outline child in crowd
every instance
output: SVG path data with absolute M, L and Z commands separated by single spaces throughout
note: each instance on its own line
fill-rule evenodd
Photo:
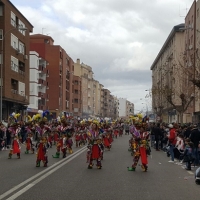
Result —
M 184 169 L 188 170 L 191 170 L 191 165 L 194 161 L 194 158 L 192 153 L 193 151 L 193 143 L 189 140 L 191 139 L 186 139 L 185 142 L 185 146 L 186 144 L 183 156 L 183 162 L 187 163 L 186 164 L 186 168 Z
M 183 134 L 180 134 L 177 136 L 177 140 L 174 151 L 174 155 L 176 159 L 181 160 L 183 159 L 184 147 L 184 135 Z

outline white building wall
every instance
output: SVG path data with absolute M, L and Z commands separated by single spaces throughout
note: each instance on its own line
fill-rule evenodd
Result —
M 119 117 L 126 117 L 126 102 L 127 100 L 123 98 L 120 98 L 118 99 L 119 105 L 118 109 L 119 107 Z
M 30 103 L 28 107 L 28 109 L 38 109 L 38 95 L 39 89 L 38 85 L 39 71 L 38 72 L 39 66 L 39 55 L 38 53 L 34 51 L 30 51 L 30 83 L 29 85 L 30 89 L 30 93 L 29 100 L 30 98 Z

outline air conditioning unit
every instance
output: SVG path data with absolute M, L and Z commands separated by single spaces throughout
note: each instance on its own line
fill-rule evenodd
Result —
M 24 55 L 24 60 L 28 60 L 28 55 Z

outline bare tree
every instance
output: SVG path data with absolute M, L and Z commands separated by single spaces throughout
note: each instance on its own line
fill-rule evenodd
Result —
M 152 88 L 152 93 L 154 97 L 154 103 L 156 100 L 157 104 L 157 108 L 160 106 L 159 113 L 160 115 L 165 110 L 175 109 L 178 112 L 179 116 L 179 122 L 183 124 L 183 116 L 184 114 L 188 109 L 194 99 L 194 85 L 191 83 L 194 78 L 194 72 L 192 67 L 189 68 L 184 66 L 185 59 L 184 56 L 180 55 L 180 59 L 169 58 L 166 63 L 165 66 L 163 66 L 161 74 L 161 80 L 162 80 L 156 87 Z M 159 106 L 160 102 L 163 104 Z

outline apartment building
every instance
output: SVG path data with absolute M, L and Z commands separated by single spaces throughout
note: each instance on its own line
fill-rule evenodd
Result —
M 46 91 L 46 87 L 47 68 L 46 70 L 47 65 L 47 61 L 42 58 L 38 53 L 34 51 L 30 51 L 30 55 L 29 53 L 30 59 L 30 82 L 29 86 L 30 88 L 30 92 L 29 99 L 30 103 L 28 106 L 27 110 L 29 115 L 33 115 L 39 111 L 37 110 L 47 110 L 46 99 L 47 98 Z
M 124 118 L 128 118 L 129 116 L 134 114 L 134 104 L 126 99 L 124 98 L 118 98 L 118 110 L 119 116 L 117 117 Z
M 122 118 L 122 117 L 125 118 L 127 117 L 127 100 L 124 98 L 118 98 L 119 105 L 118 106 L 119 117 Z
M 104 117 L 104 90 L 103 89 L 104 87 L 101 83 L 100 86 L 100 117 Z
M 103 91 L 103 117 L 106 118 L 104 117 L 109 117 L 110 114 L 109 107 L 110 91 L 108 89 L 104 88 L 102 89 Z
M 131 102 L 127 100 L 126 104 L 127 104 L 126 112 L 126 116 L 129 117 L 130 115 L 134 115 L 134 103 Z
M 195 51 L 195 66 L 194 64 L 195 70 L 194 68 L 195 74 L 195 80 L 197 80 L 197 83 L 200 79 L 200 0 L 198 0 L 196 3 L 196 15 L 193 16 L 196 16 L 196 31 L 195 29 L 194 33 L 196 37 L 195 36 L 195 41 L 194 43 L 196 51 L 195 49 L 194 53 Z M 195 104 L 193 120 L 194 123 L 199 123 L 200 121 L 200 91 L 198 87 L 195 87 Z
M 95 97 L 93 85 L 93 72 L 91 67 L 83 63 L 80 63 L 80 59 L 77 59 L 76 63 L 74 63 L 74 75 L 81 77 L 82 86 L 81 88 L 82 106 L 82 117 L 86 117 L 86 118 L 94 115 L 94 104 Z
M 113 119 L 117 119 L 119 116 L 119 101 L 117 97 L 118 96 L 113 96 L 114 100 L 114 108 Z
M 93 80 L 93 88 L 94 100 L 93 98 L 94 102 L 94 116 L 96 117 L 100 117 L 101 109 L 101 83 L 100 85 L 99 81 L 95 80 Z
M 0 42 L 1 56 L 0 63 L 2 74 L 1 72 L 0 80 L 2 80 L 2 98 L 0 101 L 0 120 L 7 120 L 9 115 L 13 112 L 20 112 L 26 109 L 26 107 L 29 103 L 29 44 L 30 40 L 29 33 L 33 31 L 33 26 L 21 13 L 9 0 L 1 0 L 0 5 Z
M 185 67 L 186 60 L 185 43 L 185 24 L 178 24 L 180 25 L 174 26 L 172 30 L 153 63 L 151 67 L 152 73 L 152 107 L 155 112 L 161 121 L 172 123 L 170 122 L 181 122 L 183 119 L 183 122 L 188 122 L 192 120 L 192 112 L 188 113 L 187 111 L 183 113 L 179 112 L 182 107 L 182 102 L 191 97 L 192 90 L 187 88 L 185 84 L 189 84 L 188 76 L 186 76 L 188 71 Z
M 79 76 L 75 76 L 75 74 L 73 79 L 74 81 L 73 96 L 74 100 L 73 98 L 73 108 L 74 116 L 80 117 L 81 115 L 82 117 L 82 102 L 81 104 L 82 99 L 81 101 L 82 96 L 81 92 L 82 84 L 81 77 Z
M 44 59 L 48 61 L 47 69 L 46 88 L 46 103 L 47 109 L 55 115 L 62 115 L 64 113 L 68 115 L 73 115 L 73 111 L 74 107 L 73 102 L 73 85 L 74 63 L 73 61 L 62 47 L 58 45 L 54 45 L 54 40 L 49 36 L 44 35 L 40 34 L 30 35 L 31 40 L 30 41 L 30 47 L 31 51 L 35 51 L 39 53 Z
M 186 96 L 187 96 L 188 99 L 193 96 L 195 97 L 195 88 L 194 84 L 192 84 L 191 80 L 195 78 L 196 69 L 196 1 L 193 1 L 193 2 L 185 18 L 185 51 L 184 53 L 185 57 L 185 61 L 184 65 L 187 70 L 187 73 L 184 73 L 184 80 L 186 80 L 183 85 L 183 91 L 187 91 Z M 187 122 L 191 122 L 195 120 L 195 114 L 194 116 L 195 110 L 195 105 L 198 100 L 197 98 L 193 98 L 193 99 L 190 103 L 185 113 L 185 121 Z M 189 89 L 190 92 L 188 92 Z

